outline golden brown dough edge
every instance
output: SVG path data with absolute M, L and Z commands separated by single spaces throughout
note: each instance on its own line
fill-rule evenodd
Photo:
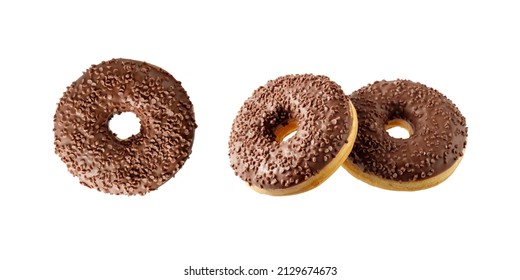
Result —
M 280 196 L 293 195 L 305 192 L 314 189 L 326 180 L 345 162 L 353 147 L 357 135 L 358 125 L 357 113 L 351 101 L 349 99 L 349 107 L 352 113 L 352 125 L 346 142 L 334 158 L 318 173 L 307 180 L 297 185 L 283 189 L 276 189 L 268 190 L 251 185 L 250 187 L 254 190 L 259 193 L 275 196 Z
M 343 163 L 343 167 L 352 175 L 358 179 L 370 185 L 384 189 L 390 190 L 401 191 L 415 191 L 422 190 L 433 187 L 439 184 L 447 179 L 455 170 L 461 161 L 463 157 L 459 157 L 452 166 L 443 172 L 435 176 L 422 180 L 403 182 L 396 181 L 380 178 L 374 175 L 365 172 L 355 164 L 349 160 L 347 160 Z

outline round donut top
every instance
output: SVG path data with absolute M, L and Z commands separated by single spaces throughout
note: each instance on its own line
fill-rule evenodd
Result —
M 338 85 L 325 76 L 307 75 L 291 75 L 280 77 L 257 89 L 241 108 L 233 124 L 229 142 L 229 155 L 232 167 L 237 175 L 251 185 L 267 189 L 282 189 L 291 187 L 303 182 L 319 172 L 327 163 L 331 161 L 346 142 L 352 125 L 352 114 L 349 107 L 349 99 Z M 276 140 L 275 130 L 295 121 L 297 125 L 297 131 L 291 138 L 280 142 Z
M 144 62 L 125 59 L 113 59 L 91 67 L 76 81 L 69 86 L 60 101 L 54 117 L 55 151 L 67 165 L 70 172 L 79 178 L 81 183 L 87 186 L 107 193 L 132 195 L 146 193 L 157 188 L 173 176 L 182 166 L 191 152 L 196 125 L 192 105 L 186 92 L 178 81 L 163 69 Z M 139 133 L 123 140 L 119 139 L 108 127 L 108 122 L 114 115 L 127 111 L 135 113 L 140 120 L 141 128 Z
M 364 87 L 352 93 L 351 98 L 357 112 L 359 125 L 357 138 L 349 159 L 363 170 L 382 178 L 398 181 L 412 181 L 424 179 L 440 174 L 454 164 L 463 155 L 466 144 L 467 133 L 466 120 L 455 105 L 446 97 L 436 90 L 421 84 L 406 80 L 380 81 Z M 390 136 L 384 128 L 388 122 L 397 119 L 403 120 L 409 123 L 413 131 L 410 137 L 405 139 L 397 139 Z

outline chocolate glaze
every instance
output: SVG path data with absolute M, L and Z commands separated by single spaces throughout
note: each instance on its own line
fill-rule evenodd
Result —
M 176 174 L 190 155 L 196 126 L 192 104 L 186 92 L 178 81 L 168 73 L 160 68 L 147 63 L 125 59 L 113 59 L 91 67 L 76 81 L 69 86 L 58 104 L 54 119 L 55 151 L 67 165 L 68 169 L 73 175 L 78 177 L 83 185 L 106 193 L 131 195 L 144 194 L 157 188 Z M 141 129 L 139 133 L 124 140 L 119 139 L 108 129 L 108 122 L 114 115 L 127 111 L 135 113 L 140 119 Z
M 229 155 L 232 167 L 237 175 L 249 184 L 266 189 L 285 189 L 296 185 L 308 179 L 319 172 L 330 161 L 334 158 L 343 145 L 345 145 L 352 125 L 352 113 L 349 108 L 349 99 L 343 92 L 339 86 L 326 77 L 307 74 L 305 75 L 288 75 L 269 82 L 255 91 L 251 97 L 246 100 L 234 121 L 229 141 Z M 292 120 L 296 120 L 298 129 L 294 136 L 285 141 L 277 142 L 274 131 L 279 125 L 283 126 Z
M 357 111 L 359 125 L 357 138 L 348 159 L 366 172 L 381 178 L 398 181 L 415 181 L 438 175 L 454 164 L 463 154 L 466 146 L 467 130 L 465 118 L 451 101 L 439 92 L 424 85 L 406 80 L 379 81 L 355 91 L 350 97 Z M 390 120 L 401 119 L 409 122 L 414 132 L 408 139 L 397 139 L 390 136 L 385 130 L 385 126 Z

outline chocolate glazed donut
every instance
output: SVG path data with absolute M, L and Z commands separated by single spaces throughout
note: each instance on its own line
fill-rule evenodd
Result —
M 141 195 L 156 189 L 176 174 L 190 155 L 196 126 L 192 104 L 186 92 L 179 81 L 162 69 L 147 63 L 125 59 L 113 59 L 91 67 L 76 81 L 69 86 L 60 101 L 54 117 L 55 151 L 67 165 L 69 171 L 80 179 L 81 184 L 100 191 L 113 194 Z M 123 140 L 109 130 L 108 123 L 113 116 L 124 112 L 133 112 L 139 117 L 141 126 L 139 133 Z
M 358 113 L 359 123 L 359 130 L 355 145 L 344 166 L 354 176 L 369 184 L 386 189 L 410 191 L 425 189 L 436 185 L 448 178 L 453 172 L 462 159 L 466 146 L 467 130 L 465 118 L 453 103 L 442 94 L 435 90 L 424 85 L 405 80 L 375 82 L 354 92 L 350 97 Z M 408 130 L 410 137 L 405 139 L 399 139 L 391 137 L 386 130 L 397 125 Z
M 357 119 L 354 107 L 338 85 L 324 76 L 317 76 L 309 75 L 288 75 L 269 82 L 264 86 L 257 89 L 241 108 L 233 124 L 229 142 L 229 155 L 232 167 L 237 175 L 258 192 L 271 195 L 287 195 L 300 193 L 316 187 L 329 177 L 344 161 L 352 148 L 357 130 Z M 296 130 L 295 134 L 288 139 L 283 139 L 289 134 Z

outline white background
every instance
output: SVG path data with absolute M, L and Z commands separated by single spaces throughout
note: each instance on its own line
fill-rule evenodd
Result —
M 56 3 L 48 1 L 18 1 L 14 4 L 0 3 L 1 156 L 0 207 L 0 279 L 243 279 L 247 277 L 192 277 L 182 275 L 188 266 L 267 268 L 276 272 L 278 266 L 338 266 L 338 276 L 318 277 L 257 276 L 250 279 L 520 279 L 520 187 L 518 183 L 518 83 L 520 75 L 519 11 L 513 1 L 469 1 L 465 4 L 452 1 L 432 1 L 428 5 L 419 1 L 361 1 L 357 4 L 327 1 L 257 1 L 189 1 L 185 3 L 84 1 Z M 232 122 L 242 103 L 256 88 L 283 74 L 310 73 L 327 75 L 349 93 L 378 79 L 408 78 L 435 88 L 451 98 L 468 120 L 469 134 L 466 156 L 452 177 L 438 187 L 418 192 L 392 192 L 368 186 L 341 169 L 317 189 L 292 197 L 271 197 L 254 193 L 232 172 L 227 155 L 227 142 Z M 158 190 L 143 197 L 110 196 L 81 186 L 53 151 L 53 116 L 64 89 L 92 64 L 119 57 L 143 60 L 166 69 L 183 83 L 194 105 L 198 126 L 192 156 L 176 176 Z

